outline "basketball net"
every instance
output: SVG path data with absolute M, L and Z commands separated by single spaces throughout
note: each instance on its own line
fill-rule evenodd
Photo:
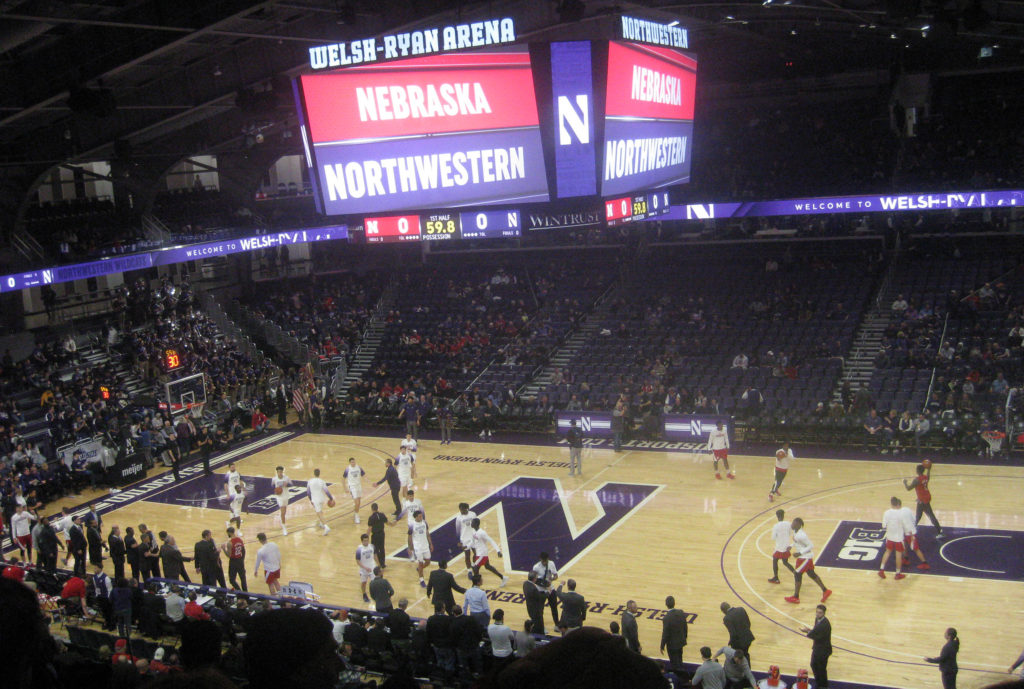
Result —
M 205 403 L 200 402 L 198 403 L 188 403 L 187 408 L 188 414 L 194 419 L 201 419 L 203 415 L 203 411 Z

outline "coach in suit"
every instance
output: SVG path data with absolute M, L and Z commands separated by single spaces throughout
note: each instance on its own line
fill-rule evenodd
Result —
M 438 568 L 430 573 L 427 584 L 426 592 L 434 605 L 442 604 L 449 615 L 454 610 L 455 604 L 453 590 L 464 594 L 466 589 L 458 585 L 453 575 L 446 570 L 447 560 L 442 559 L 438 563 Z
M 81 520 L 81 516 L 75 516 L 73 520 L 73 524 L 69 530 L 69 541 L 70 553 L 74 560 L 73 571 L 76 577 L 84 577 L 85 571 L 87 543 L 85 535 L 82 529 Z
M 375 609 L 378 613 L 387 614 L 393 610 L 392 597 L 395 592 L 388 580 L 384 578 L 379 566 L 373 569 L 374 578 L 370 582 L 368 587 L 370 596 L 375 604 Z
M 562 613 L 559 626 L 563 633 L 577 629 L 581 626 L 586 618 L 587 606 L 585 599 L 575 591 L 577 583 L 572 579 L 568 579 L 567 584 L 568 591 L 563 594 L 561 584 L 556 591 L 561 604 Z
M 210 530 L 204 530 L 201 535 L 201 540 L 195 543 L 194 550 L 195 567 L 199 571 L 203 584 L 209 586 L 217 585 L 226 589 L 224 574 L 219 551 L 214 541 Z
M 728 645 L 734 649 L 743 650 L 749 662 L 750 656 L 750 646 L 755 639 L 751 629 L 750 619 L 745 609 L 738 606 L 730 606 L 726 601 L 719 606 L 724 615 L 723 622 L 729 633 L 729 640 Z
M 184 566 L 184 562 L 193 560 L 183 556 L 177 546 L 173 536 L 168 535 L 159 550 L 159 556 L 163 569 L 165 578 L 173 580 L 182 580 L 191 583 Z
M 119 526 L 112 526 L 107 541 L 109 554 L 114 566 L 114 577 L 115 581 L 125 576 L 126 547 L 120 533 Z
M 532 632 L 538 634 L 544 635 L 544 611 L 548 599 L 546 594 L 543 589 L 538 586 L 537 581 L 537 573 L 531 569 L 528 575 L 528 580 L 523 583 L 523 591 L 528 615 L 533 624 Z
M 621 620 L 621 633 L 626 643 L 627 648 L 632 651 L 638 653 L 642 653 L 642 648 L 639 641 L 638 634 L 638 624 L 636 620 L 636 615 L 638 607 L 634 600 L 629 600 L 626 605 L 626 610 L 622 613 Z
M 683 669 L 682 660 L 683 648 L 687 642 L 688 627 L 686 613 L 681 610 L 675 609 L 675 600 L 673 596 L 668 596 L 665 601 L 667 612 L 663 620 L 663 630 L 660 647 L 662 652 L 667 652 L 669 660 L 670 669 L 677 672 Z
M 87 518 L 87 525 L 86 534 L 89 564 L 102 564 L 103 557 L 102 553 L 106 546 L 103 541 L 97 521 L 93 518 Z
M 813 640 L 812 651 L 810 662 L 811 669 L 818 689 L 828 689 L 827 660 L 832 653 L 831 636 L 831 625 L 825 614 L 828 608 L 823 604 L 818 604 L 815 611 L 815 622 L 813 628 L 804 627 L 800 630 Z

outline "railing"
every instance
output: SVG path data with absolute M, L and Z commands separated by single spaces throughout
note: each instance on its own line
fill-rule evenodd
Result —
M 933 366 L 928 388 L 925 399 L 925 406 L 922 411 L 927 407 L 927 403 L 931 399 L 937 372 L 937 367 Z M 949 321 L 949 314 L 947 311 L 944 321 L 942 332 L 939 340 L 938 349 L 941 350 L 942 345 L 945 340 Z M 936 358 L 938 355 L 938 350 L 936 353 Z
M 44 249 L 35 238 L 26 232 L 24 231 L 12 234 L 11 243 L 15 250 L 32 265 L 40 262 L 45 263 L 50 260 Z

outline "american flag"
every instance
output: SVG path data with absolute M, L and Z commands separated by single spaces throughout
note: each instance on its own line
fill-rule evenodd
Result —
M 308 397 L 304 390 L 300 387 L 296 387 L 293 391 L 293 407 L 297 412 L 301 413 L 305 411 L 308 399 Z

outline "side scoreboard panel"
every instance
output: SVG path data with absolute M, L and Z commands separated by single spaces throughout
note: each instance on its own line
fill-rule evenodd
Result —
M 630 222 L 644 220 L 667 214 L 671 208 L 668 190 L 657 191 L 605 200 L 604 205 L 606 222 L 610 226 L 619 225 Z

